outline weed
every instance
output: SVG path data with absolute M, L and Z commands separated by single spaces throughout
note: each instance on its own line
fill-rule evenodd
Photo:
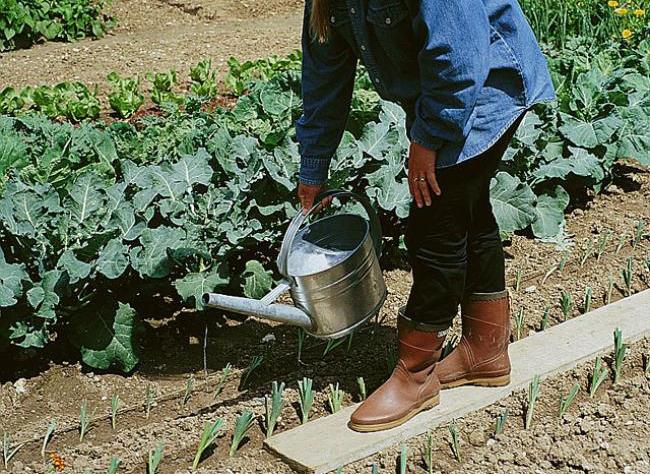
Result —
M 616 328 L 614 332 L 614 384 L 618 383 L 620 378 L 622 364 L 625 357 L 626 348 L 626 344 L 623 343 L 622 334 L 620 328 Z
M 560 418 L 563 418 L 566 412 L 572 404 L 576 396 L 580 389 L 580 384 L 575 383 L 567 395 L 562 397 L 560 402 L 559 415 Z
M 547 329 L 549 325 L 549 323 L 550 305 L 547 305 L 544 310 L 544 311 L 541 322 L 541 330 L 543 331 Z
M 337 382 L 335 386 L 330 383 L 328 389 L 329 387 L 328 396 L 328 401 L 331 412 L 334 413 L 338 412 L 341 408 L 343 399 L 344 392 L 339 389 L 339 383 Z
M 583 251 L 580 261 L 580 265 L 582 268 L 588 259 L 593 253 L 593 242 L 590 238 L 588 241 L 587 245 Z
M 121 462 L 120 458 L 115 457 L 111 457 L 111 462 L 107 471 L 107 474 L 115 474 L 118 472 Z
M 458 335 L 454 335 L 447 341 L 446 341 L 444 346 L 442 350 L 441 359 L 443 359 L 450 354 L 455 347 L 458 343 L 459 339 Z
M 206 422 L 196 453 L 192 466 L 192 470 L 196 470 L 203 454 L 209 447 L 213 445 L 216 440 L 218 436 L 218 433 L 222 425 L 222 419 L 218 419 L 213 423 Z
M 229 452 L 229 456 L 233 457 L 238 449 L 241 442 L 253 425 L 255 420 L 255 416 L 253 414 L 250 410 L 244 410 L 237 420 L 233 432 L 231 446 Z
M 241 379 L 241 385 L 242 387 L 246 386 L 248 380 L 251 374 L 263 363 L 264 357 L 259 355 L 252 358 L 250 365 L 243 371 Z
M 573 303 L 572 296 L 568 291 L 562 290 L 560 300 L 560 305 L 563 316 L 563 320 L 566 321 L 570 317 L 572 310 Z
M 495 424 L 495 428 L 494 433 L 495 437 L 496 437 L 503 433 L 504 430 L 506 425 L 509 413 L 509 410 L 506 408 L 497 416 Z
M 48 444 L 52 437 L 56 429 L 57 423 L 55 419 L 53 419 L 48 422 L 48 425 L 43 440 L 41 451 L 41 455 L 44 459 L 46 449 Z
M 298 331 L 298 351 L 297 358 L 298 362 L 302 362 L 301 358 L 302 354 L 302 351 L 305 339 L 307 334 L 305 330 L 303 328 L 299 328 Z
M 155 474 L 161 462 L 163 454 L 164 446 L 163 444 L 158 444 L 155 449 L 148 452 L 148 462 L 147 464 L 148 474 Z
M 607 370 L 602 362 L 600 356 L 596 358 L 594 368 L 592 374 L 590 385 L 589 394 L 592 399 L 593 397 L 600 386 L 605 380 L 607 376 Z
M 540 392 L 540 379 L 539 375 L 535 375 L 529 385 L 528 396 L 528 403 L 526 408 L 526 412 L 525 429 L 529 429 L 532 423 L 532 420 L 537 400 L 538 400 Z
M 625 287 L 625 292 L 626 296 L 630 296 L 632 292 L 633 272 L 633 261 L 632 257 L 628 257 L 626 261 L 626 265 L 621 272 Z
M 615 254 L 618 254 L 625 244 L 627 240 L 627 235 L 626 233 L 622 233 L 619 237 L 619 239 L 615 250 Z
M 551 267 L 546 273 L 542 279 L 541 284 L 543 286 L 547 279 L 551 277 L 556 271 L 562 272 L 567 264 L 571 254 L 564 253 L 562 257 L 559 262 Z
M 83 400 L 80 406 L 80 414 L 79 418 L 80 428 L 80 434 L 79 441 L 83 442 L 84 437 L 88 430 L 90 425 L 91 417 L 88 411 L 88 405 L 86 400 Z
M 637 245 L 643 237 L 646 223 L 643 219 L 641 219 L 636 223 L 635 227 L 634 238 L 633 236 L 632 244 L 633 250 L 634 248 L 635 250 Z
M 612 232 L 608 230 L 602 234 L 599 239 L 596 257 L 597 261 L 599 262 L 607 246 L 607 244 L 611 236 Z
M 182 406 L 185 407 L 190 399 L 194 384 L 194 376 L 192 373 L 187 380 L 186 383 L 183 397 L 182 398 Z
M 111 426 L 114 431 L 116 428 L 116 418 L 120 403 L 121 402 L 118 394 L 114 394 L 111 399 Z
M 461 461 L 460 444 L 460 435 L 458 427 L 454 419 L 449 426 L 450 440 L 450 446 L 455 459 L 460 462 Z
M 433 437 L 431 432 L 429 431 L 426 438 L 425 444 L 423 450 L 423 460 L 427 470 L 428 474 L 432 474 L 434 469 L 433 460 L 434 453 L 433 452 Z
M 514 290 L 516 292 L 520 291 L 520 287 L 523 275 L 523 268 L 519 267 L 516 271 L 515 275 Z
M 524 316 L 524 312 L 523 308 L 519 308 L 515 316 L 515 328 L 516 340 L 520 340 L 522 335 L 522 331 L 524 324 L 525 319 Z
M 270 404 L 269 408 L 269 398 L 265 395 L 265 410 L 266 432 L 266 438 L 270 437 L 273 433 L 284 404 L 284 398 L 285 382 L 279 383 L 273 380 L 272 385 Z
M 401 442 L 400 453 L 400 474 L 406 474 L 407 470 L 408 454 L 408 450 L 407 446 L 405 442 Z
M 585 287 L 585 292 L 583 300 L 583 311 L 584 313 L 588 313 L 590 311 L 592 299 L 592 287 L 590 286 Z
M 213 398 L 216 400 L 222 392 L 225 386 L 226 381 L 232 369 L 231 363 L 227 363 L 222 372 L 216 387 Z
M 12 446 L 11 437 L 7 432 L 4 432 L 3 437 L 2 449 L 3 456 L 3 460 L 4 468 L 7 470 L 8 464 L 15 454 L 22 448 L 22 444 L 16 446 Z
M 324 357 L 330 352 L 342 344 L 346 341 L 346 338 L 342 337 L 341 338 L 335 339 L 329 339 L 323 353 L 322 357 Z
M 609 275 L 608 276 L 608 286 L 606 294 L 606 304 L 608 305 L 611 303 L 612 295 L 614 287 L 614 279 L 611 274 Z
M 298 381 L 299 390 L 299 402 L 301 413 L 301 423 L 305 424 L 308 420 L 311 409 L 313 404 L 314 398 L 314 393 L 312 389 L 313 381 L 312 379 L 305 377 L 300 381 Z
M 357 378 L 357 382 L 359 390 L 359 393 L 361 400 L 365 400 L 367 397 L 367 392 L 364 378 L 360 376 L 358 377 Z

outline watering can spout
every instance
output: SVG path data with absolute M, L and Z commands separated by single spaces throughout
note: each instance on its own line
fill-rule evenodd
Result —
M 267 304 L 263 301 L 248 298 L 212 293 L 205 293 L 202 297 L 203 306 L 225 310 L 241 314 L 250 315 L 300 327 L 306 330 L 312 329 L 313 324 L 311 319 L 304 311 L 292 306 L 281 304 Z

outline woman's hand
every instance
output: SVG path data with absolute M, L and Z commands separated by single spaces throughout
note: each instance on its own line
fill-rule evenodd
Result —
M 298 190 L 298 197 L 303 209 L 303 213 L 307 213 L 307 211 L 313 207 L 314 201 L 317 196 L 321 193 L 323 189 L 323 185 L 310 185 L 302 183 L 299 183 Z M 330 202 L 331 202 L 331 198 L 324 200 Z
M 425 205 L 430 206 L 432 202 L 431 193 L 440 196 L 441 192 L 436 179 L 435 170 L 435 165 L 437 156 L 437 152 L 426 148 L 416 143 L 411 143 L 409 149 L 408 172 L 408 180 L 410 193 L 414 199 L 418 207 L 421 208 Z

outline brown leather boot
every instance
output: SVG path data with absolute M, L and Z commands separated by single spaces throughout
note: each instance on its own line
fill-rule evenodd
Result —
M 469 295 L 462 303 L 462 336 L 459 344 L 451 353 L 436 365 L 435 372 L 439 378 L 442 388 L 449 388 L 469 384 L 484 386 L 501 386 L 509 384 L 511 367 L 508 351 L 510 332 L 509 299 L 507 291 L 493 293 L 477 293 Z
M 436 331 L 424 331 L 416 329 L 412 323 L 403 316 L 401 310 L 398 322 L 399 360 L 389 379 L 371 394 L 351 415 L 349 427 L 355 431 L 368 432 L 389 429 L 402 424 L 420 412 L 438 404 L 440 385 L 438 379 L 433 370 L 435 363 L 439 360 L 445 333 Z

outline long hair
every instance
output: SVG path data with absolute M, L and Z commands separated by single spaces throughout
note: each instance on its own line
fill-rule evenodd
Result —
M 311 36 L 315 38 L 322 43 L 326 41 L 329 35 L 329 18 L 330 0 L 311 0 L 312 5 L 310 17 L 310 28 Z

